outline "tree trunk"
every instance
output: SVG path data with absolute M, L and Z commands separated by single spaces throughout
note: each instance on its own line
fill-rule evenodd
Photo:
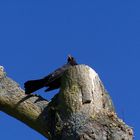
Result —
M 26 96 L 24 92 L 14 81 L 7 77 L 1 66 L 0 73 L 0 110 L 14 117 L 23 122 L 43 135 L 47 138 L 51 140 L 133 140 L 133 130 L 128 126 L 120 119 L 116 115 L 111 99 L 109 95 L 106 91 L 102 83 L 97 74 L 94 70 L 89 67 L 85 65 L 78 65 L 71 68 L 65 72 L 61 80 L 61 87 L 59 93 L 55 95 L 51 101 L 49 102 L 42 98 L 42 97 L 31 94 Z

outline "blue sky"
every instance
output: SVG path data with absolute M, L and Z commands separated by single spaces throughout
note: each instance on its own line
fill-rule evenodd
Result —
M 140 7 L 140 1 L 124 0 L 113 1 L 109 0 L 93 1 L 94 0 L 85 1 L 81 0 L 77 1 L 35 0 L 26 0 L 22 1 L 14 0 L 0 0 L 0 65 L 4 66 L 8 76 L 12 78 L 16 81 L 23 87 L 23 84 L 26 80 L 31 79 L 39 78 L 44 76 L 66 62 L 66 58 L 68 54 L 72 54 L 80 64 L 86 64 L 94 68 L 99 75 L 112 98 L 118 115 L 125 120 L 126 123 L 134 128 L 135 140 L 140 140 L 140 111 L 139 107 L 140 89 L 140 73 Z M 19 121 L 1 112 L 0 113 L 0 125 L 1 139 L 6 140 L 23 140 L 27 139 L 34 140 L 45 140 L 45 138 Z M 43 90 L 38 92 L 45 98 L 50 99 L 57 91 L 47 93 L 43 93 Z

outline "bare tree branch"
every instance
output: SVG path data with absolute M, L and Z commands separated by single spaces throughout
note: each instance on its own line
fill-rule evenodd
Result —
M 16 82 L 6 76 L 6 74 L 3 69 L 3 67 L 1 67 L 0 70 L 0 110 L 14 117 L 23 122 L 32 128 L 36 130 L 40 133 L 46 137 L 48 136 L 47 129 L 47 127 L 45 117 L 42 113 L 47 106 L 48 105 L 48 101 L 40 97 L 33 95 L 28 95 L 30 96 L 25 95 L 24 91 L 22 90 Z
M 106 91 L 102 83 L 97 74 L 94 70 L 89 67 L 85 65 L 79 65 L 73 67 L 66 71 L 62 78 L 60 92 L 54 96 L 54 98 L 49 102 L 42 98 L 35 95 L 25 95 L 23 90 L 14 81 L 7 77 L 5 73 L 1 67 L 0 72 L 0 110 L 18 119 L 37 131 L 43 135 L 47 138 L 54 140 L 116 140 L 133 140 L 133 132 L 131 128 L 125 124 L 122 120 L 118 118 L 116 114 L 113 106 L 112 101 L 109 95 Z

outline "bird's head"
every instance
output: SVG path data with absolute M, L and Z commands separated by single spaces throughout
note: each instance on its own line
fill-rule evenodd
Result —
M 77 65 L 77 63 L 75 59 L 73 59 L 75 58 L 70 55 L 68 55 L 67 62 L 69 64 L 73 65 Z

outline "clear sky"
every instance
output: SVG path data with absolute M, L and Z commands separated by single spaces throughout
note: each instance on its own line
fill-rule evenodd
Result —
M 72 54 L 80 64 L 86 64 L 94 68 L 99 75 L 112 98 L 118 115 L 125 120 L 126 123 L 134 128 L 135 136 L 135 140 L 140 140 L 140 109 L 139 105 L 140 91 L 140 1 L 136 0 L 119 0 L 115 1 L 111 0 L 97 0 L 99 1 L 87 0 L 70 1 L 64 0 L 0 0 L 0 65 L 4 66 L 8 76 L 12 78 L 20 84 L 22 88 L 25 81 L 29 79 L 41 78 L 65 63 L 68 54 Z M 45 138 L 19 121 L 1 112 L 0 113 L 0 138 L 3 140 L 45 140 Z M 45 98 L 50 99 L 57 91 L 46 93 L 39 91 L 39 93 Z

